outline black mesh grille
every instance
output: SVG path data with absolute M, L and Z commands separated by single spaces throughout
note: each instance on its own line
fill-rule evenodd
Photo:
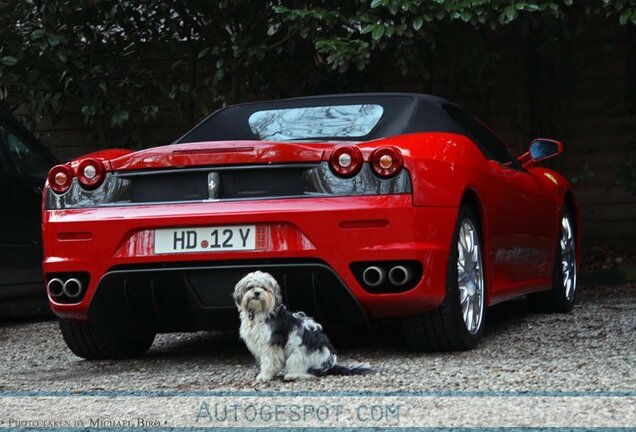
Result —
M 156 171 L 118 172 L 107 177 L 107 182 L 112 193 L 101 204 L 117 204 L 177 202 L 193 202 L 207 200 L 226 200 L 316 196 L 343 196 L 400 194 L 411 193 L 411 183 L 408 171 L 404 169 L 395 177 L 387 179 L 378 177 L 366 163 L 354 178 L 343 178 L 333 174 L 327 162 L 317 164 L 304 164 L 187 168 Z M 55 196 L 55 201 L 47 200 L 47 208 L 72 208 L 78 204 L 62 202 L 68 194 L 62 196 Z
M 302 195 L 306 190 L 303 179 L 304 169 L 286 169 L 284 170 L 260 170 L 230 171 L 220 173 L 220 199 L 243 198 L 274 197 L 295 196 Z
M 136 176 L 131 183 L 131 194 L 132 202 L 190 201 L 207 199 L 209 196 L 207 179 L 209 174 L 205 172 L 192 172 L 190 173 L 168 174 L 159 174 Z
M 288 168 L 286 169 L 259 169 L 186 172 L 156 173 L 131 177 L 131 201 L 136 203 L 149 202 L 184 201 L 193 201 L 209 199 L 233 199 L 296 196 L 302 195 L 308 190 L 303 179 L 306 169 L 302 168 Z M 211 188 L 210 184 L 211 180 L 215 183 Z M 214 173 L 214 177 L 210 177 L 210 173 Z

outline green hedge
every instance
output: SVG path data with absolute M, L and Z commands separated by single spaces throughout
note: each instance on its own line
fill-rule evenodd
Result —
M 65 112 L 79 110 L 101 145 L 144 145 L 146 125 L 158 119 L 172 116 L 189 125 L 211 108 L 250 97 L 272 97 L 328 91 L 356 90 L 368 87 L 374 62 L 393 62 L 397 71 L 412 80 L 427 81 L 437 57 L 443 54 L 456 31 L 468 28 L 484 35 L 515 23 L 522 32 L 541 35 L 538 43 L 557 57 L 593 16 L 605 15 L 618 26 L 636 24 L 635 0 L 572 1 L 394 0 L 250 1 L 246 0 L 196 1 L 76 0 L 0 0 L 0 107 L 11 110 L 21 106 L 29 112 L 32 127 L 46 114 L 59 119 Z M 473 43 L 457 73 L 469 69 L 475 81 L 486 75 L 496 58 L 488 44 Z M 473 71 L 478 60 L 483 74 Z

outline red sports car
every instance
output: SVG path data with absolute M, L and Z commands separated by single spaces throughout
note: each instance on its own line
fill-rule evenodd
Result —
M 459 350 L 473 348 L 482 336 L 487 306 L 524 295 L 544 308 L 567 313 L 574 305 L 578 258 L 578 213 L 570 182 L 555 172 L 535 165 L 562 152 L 561 142 L 545 139 L 533 140 L 527 153 L 515 158 L 498 137 L 470 113 L 442 98 L 419 94 L 375 93 L 309 97 L 234 105 L 216 111 L 171 145 L 139 151 L 105 150 L 54 167 L 49 173 L 43 209 L 44 269 L 52 311 L 58 315 L 64 340 L 76 355 L 91 359 L 135 356 L 147 351 L 157 333 L 238 328 L 238 315 L 231 294 L 241 276 L 257 269 L 272 273 L 280 281 L 287 306 L 314 316 L 327 327 L 371 326 L 381 320 L 400 320 L 406 342 L 416 350 Z

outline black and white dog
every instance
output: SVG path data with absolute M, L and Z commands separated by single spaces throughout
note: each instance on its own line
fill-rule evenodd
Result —
M 275 278 L 266 272 L 256 271 L 248 274 L 236 284 L 233 296 L 240 313 L 240 336 L 256 359 L 260 366 L 260 372 L 256 379 L 260 381 L 268 381 L 284 370 L 284 379 L 288 380 L 307 379 L 328 374 L 339 375 L 367 374 L 372 370 L 365 364 L 350 367 L 338 365 L 335 351 L 320 324 L 301 312 L 289 312 L 282 303 L 281 290 Z

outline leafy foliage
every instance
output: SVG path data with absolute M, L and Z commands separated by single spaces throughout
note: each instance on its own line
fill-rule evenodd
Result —
M 347 50 L 358 55 L 348 56 L 349 64 L 363 65 L 368 64 L 371 52 L 383 51 L 394 53 L 396 58 L 402 58 L 404 52 L 415 45 L 411 41 L 421 42 L 434 50 L 445 37 L 451 36 L 455 25 L 469 25 L 476 29 L 496 29 L 519 20 L 526 20 L 538 27 L 538 23 L 561 23 L 573 17 L 586 18 L 597 15 L 617 16 L 621 24 L 636 23 L 636 4 L 633 0 L 617 1 L 588 2 L 582 7 L 575 7 L 573 0 L 552 1 L 476 0 L 388 0 L 356 1 L 356 6 L 333 16 L 327 22 L 321 19 L 321 13 L 315 11 L 325 9 L 327 1 L 322 0 L 303 2 L 300 8 L 280 6 L 276 8 L 286 23 L 311 30 L 302 35 L 314 41 L 316 47 L 321 46 L 332 67 L 342 70 L 348 64 L 340 61 L 339 53 Z M 401 64 L 403 73 L 408 71 L 408 64 Z M 352 47 L 346 46 L 343 41 L 347 41 Z
M 165 0 L 147 1 L 125 0 L 0 0 L 0 105 L 10 110 L 20 106 L 30 113 L 32 127 L 47 114 L 57 119 L 70 112 L 81 112 L 82 119 L 96 134 L 101 145 L 142 145 L 149 140 L 146 125 L 173 119 L 187 125 L 206 114 L 209 108 L 250 98 L 286 96 L 324 91 L 363 90 L 381 77 L 378 64 L 388 64 L 400 73 L 421 81 L 425 91 L 434 73 L 432 65 L 453 51 L 463 53 L 452 60 L 447 80 L 454 93 L 465 95 L 488 91 L 500 60 L 489 30 L 514 27 L 529 34 L 541 27 L 540 49 L 556 58 L 567 50 L 581 23 L 591 16 L 605 15 L 623 25 L 636 25 L 636 4 L 634 0 L 603 0 L 598 2 L 489 0 L 323 0 L 271 0 L 259 3 L 247 0 Z
M 102 145 L 143 144 L 146 124 L 172 118 L 189 125 L 213 106 L 241 100 L 246 93 L 254 95 L 272 93 L 274 86 L 289 82 L 290 74 L 302 73 L 302 67 L 288 69 L 299 41 L 293 38 L 299 30 L 281 27 L 279 18 L 272 5 L 259 8 L 247 0 L 209 2 L 112 0 L 21 0 L 6 2 L 0 0 L 0 26 L 3 36 L 0 40 L 0 105 L 10 110 L 24 105 L 34 125 L 46 114 L 59 119 L 67 112 L 81 112 L 84 123 L 97 132 L 97 139 Z M 308 44 L 300 39 L 300 44 L 308 48 Z

